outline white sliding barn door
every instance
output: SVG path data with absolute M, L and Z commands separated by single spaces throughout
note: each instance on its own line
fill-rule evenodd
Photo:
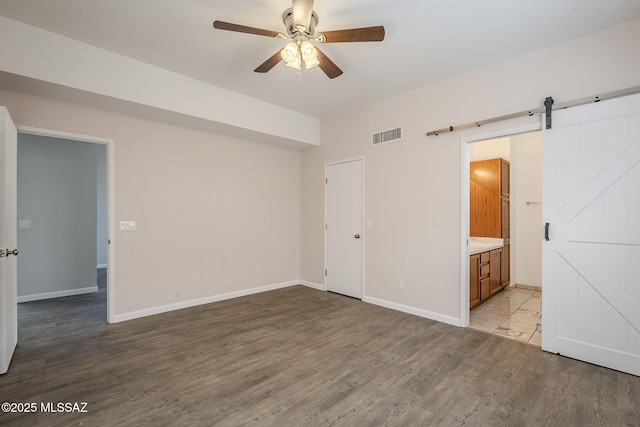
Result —
M 548 351 L 640 376 L 640 95 L 633 95 L 553 112 L 553 129 L 543 131 L 543 221 L 548 224 L 549 240 L 543 242 L 542 349 Z

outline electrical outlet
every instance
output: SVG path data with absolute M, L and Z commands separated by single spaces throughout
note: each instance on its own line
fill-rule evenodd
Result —
M 119 221 L 119 230 L 122 231 L 135 231 L 136 229 L 136 221 Z
M 396 287 L 400 289 L 404 288 L 403 287 L 403 279 L 401 278 L 397 278 L 396 281 Z
M 197 275 L 193 275 L 191 279 L 191 284 L 195 285 L 198 284 L 198 277 Z

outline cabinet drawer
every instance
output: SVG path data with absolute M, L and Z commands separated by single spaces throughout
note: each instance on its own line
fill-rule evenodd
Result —
M 490 271 L 490 264 L 485 264 L 480 266 L 480 277 L 483 278 L 489 275 Z
M 490 260 L 490 252 L 486 251 L 488 252 L 484 252 L 480 253 L 480 264 L 488 263 Z

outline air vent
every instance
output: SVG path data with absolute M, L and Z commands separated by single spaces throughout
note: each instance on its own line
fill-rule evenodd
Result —
M 373 133 L 371 141 L 373 146 L 375 146 L 383 144 L 397 141 L 402 140 L 403 134 L 403 127 L 401 126 L 396 128 L 375 133 Z

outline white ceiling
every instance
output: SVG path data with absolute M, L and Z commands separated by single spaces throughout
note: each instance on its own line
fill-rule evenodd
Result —
M 279 64 L 267 74 L 253 73 L 254 69 L 284 45 L 284 40 L 212 29 L 212 21 L 218 20 L 285 32 L 280 14 L 292 4 L 289 0 L 0 0 L 0 15 L 44 29 L 237 92 L 316 117 L 323 117 L 426 85 L 632 20 L 640 19 L 640 0 L 361 0 L 316 0 L 314 9 L 319 16 L 318 32 L 384 24 L 386 35 L 384 42 L 326 44 L 321 48 L 345 73 L 330 81 L 318 68 L 303 72 L 301 85 L 295 70 Z

